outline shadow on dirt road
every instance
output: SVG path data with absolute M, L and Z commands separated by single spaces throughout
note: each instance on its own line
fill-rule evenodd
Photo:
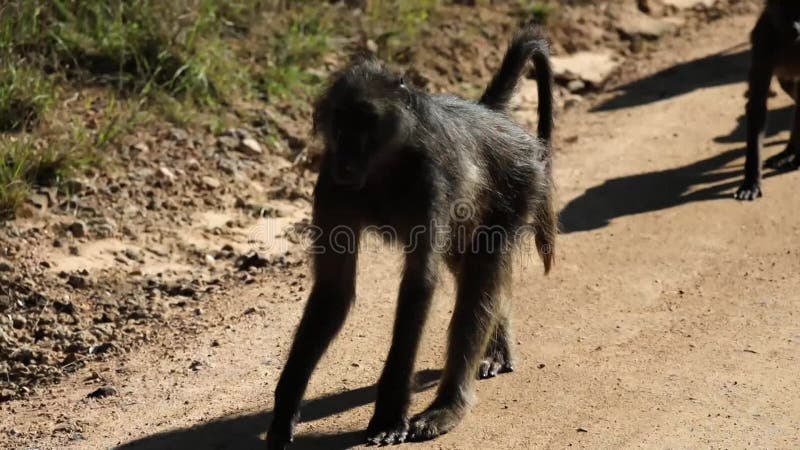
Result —
M 744 155 L 744 148 L 737 148 L 682 167 L 616 178 L 607 180 L 600 185 L 589 188 L 583 194 L 569 202 L 562 210 L 560 216 L 562 233 L 567 233 L 592 230 L 607 226 L 614 218 L 670 208 L 684 203 L 728 198 L 733 201 L 732 192 L 725 192 L 738 186 L 742 178 L 742 165 L 726 166 L 732 161 Z M 767 146 L 785 145 L 786 141 L 778 141 L 767 144 Z M 769 172 L 763 176 L 767 178 L 781 174 L 783 172 Z
M 592 112 L 609 111 L 649 104 L 686 94 L 700 89 L 745 81 L 748 72 L 750 53 L 748 45 L 738 45 L 725 51 L 670 67 L 649 76 L 615 88 L 612 92 L 619 92 L 619 95 L 608 100 L 591 109 Z
M 272 419 L 273 411 L 265 411 L 260 413 L 231 417 L 224 417 L 192 427 L 167 431 L 135 440 L 117 447 L 116 450 L 221 450 L 225 449 L 246 450 L 264 450 L 266 443 L 258 436 L 265 432 Z M 374 402 L 377 386 L 372 385 L 307 401 L 303 405 L 301 422 L 310 422 L 340 413 Z M 325 449 L 347 449 L 362 443 L 364 439 L 363 430 L 330 434 L 305 434 L 296 436 L 291 448 L 298 450 Z M 421 370 L 416 375 L 416 392 L 428 390 L 436 385 L 441 375 L 441 370 Z

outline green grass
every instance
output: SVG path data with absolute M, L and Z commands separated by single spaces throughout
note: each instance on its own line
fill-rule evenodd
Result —
M 547 24 L 552 17 L 556 7 L 549 2 L 539 0 L 535 1 L 527 0 L 518 0 L 519 13 L 527 20 L 531 20 L 533 23 L 540 24 Z
M 0 3 L 0 215 L 10 216 L 36 185 L 58 185 L 66 177 L 104 159 L 104 151 L 143 116 L 191 127 L 211 116 L 240 116 L 234 108 L 239 104 L 254 106 L 254 99 L 285 105 L 301 112 L 293 117 L 307 116 L 311 100 L 325 81 L 325 56 L 332 51 L 345 56 L 362 36 L 378 42 L 380 58 L 395 60 L 411 45 L 443 0 L 372 0 L 367 10 L 357 14 L 342 5 L 320 0 L 7 0 Z M 80 118 L 86 116 L 64 102 L 76 92 L 88 92 L 113 100 L 99 115 L 104 121 L 100 128 L 91 130 Z M 216 128 L 228 121 L 219 119 Z
M 0 132 L 15 132 L 30 128 L 36 124 L 53 99 L 53 87 L 40 71 L 30 67 L 22 62 L 12 62 L 10 58 L 0 59 Z
M 336 19 L 335 11 L 328 7 L 309 7 L 302 5 L 294 10 L 285 13 L 289 18 L 288 23 L 272 36 L 268 36 L 265 43 L 268 47 L 264 67 L 257 76 L 259 86 L 268 99 L 285 99 L 289 97 L 306 97 L 313 94 L 323 81 L 313 70 L 322 56 L 330 49 L 329 41 Z

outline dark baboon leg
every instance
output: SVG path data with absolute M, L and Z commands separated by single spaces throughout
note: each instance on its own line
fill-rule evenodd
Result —
M 400 287 L 391 348 L 379 382 L 375 411 L 367 429 L 367 441 L 374 444 L 393 444 L 405 441 L 408 429 L 408 412 L 411 396 L 411 388 L 413 369 L 422 333 L 428 313 L 437 277 L 435 265 L 428 248 L 407 255 L 404 274 Z
M 310 377 L 322 355 L 343 324 L 355 296 L 355 275 L 358 233 L 358 227 L 352 226 L 343 240 L 335 240 L 328 233 L 322 233 L 315 241 L 314 269 L 315 281 L 294 339 L 289 356 L 276 388 L 273 420 L 267 436 L 267 449 L 272 450 L 283 450 L 293 439 L 293 428 L 299 416 L 299 407 Z M 336 249 L 330 245 L 338 241 Z M 337 218 L 337 223 L 347 223 Z M 331 229 L 323 225 L 322 229 Z
M 785 149 L 780 153 L 769 158 L 765 162 L 765 166 L 778 170 L 797 169 L 800 165 L 800 111 L 796 104 L 794 113 L 790 140 Z M 780 79 L 781 87 L 797 102 L 798 89 L 798 85 L 797 81 Z
M 747 144 L 745 168 L 745 178 L 743 183 L 739 188 L 734 197 L 740 200 L 754 200 L 762 195 L 761 186 L 761 153 L 766 122 L 767 100 L 772 73 L 772 63 L 762 47 L 768 43 L 762 43 L 756 38 L 753 43 L 753 54 L 749 77 L 749 96 L 746 108 L 747 132 Z
M 500 374 L 514 371 L 514 363 L 511 348 L 511 332 L 510 315 L 507 309 L 509 305 L 503 304 L 500 307 L 502 312 L 498 313 L 497 323 L 478 369 L 478 379 L 484 379 L 494 377 Z M 506 303 L 508 299 L 505 298 L 500 301 Z
M 472 401 L 475 376 L 481 358 L 496 324 L 495 320 L 499 304 L 499 294 L 506 267 L 503 255 L 499 252 L 492 254 L 478 254 L 466 256 L 458 276 L 458 289 L 455 307 L 450 325 L 447 359 L 443 376 L 436 397 L 430 406 L 422 413 L 413 418 L 409 432 L 409 440 L 423 440 L 430 439 L 447 432 L 457 425 L 465 414 Z

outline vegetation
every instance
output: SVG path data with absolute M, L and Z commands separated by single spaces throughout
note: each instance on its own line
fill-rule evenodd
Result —
M 319 65 L 325 55 L 352 45 L 354 37 L 364 36 L 376 42 L 382 58 L 402 59 L 402 44 L 409 45 L 440 4 L 440 0 L 370 0 L 360 14 L 341 4 L 310 0 L 176 0 L 167 2 L 156 0 L 9 0 L 0 5 L 0 215 L 9 216 L 36 184 L 57 185 L 74 170 L 104 160 L 104 149 L 124 133 L 119 124 L 133 125 L 143 117 L 157 117 L 188 126 L 199 111 L 215 112 L 243 99 L 306 105 L 324 80 Z M 81 106 L 64 100 L 88 89 L 115 109 L 102 111 L 103 123 L 93 128 L 82 122 Z

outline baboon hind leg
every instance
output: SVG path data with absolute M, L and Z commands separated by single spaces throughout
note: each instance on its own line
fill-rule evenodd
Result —
M 778 170 L 790 170 L 800 168 L 800 112 L 795 105 L 792 124 L 791 135 L 786 147 L 783 151 L 769 158 L 765 162 L 765 166 Z M 781 87 L 797 102 L 798 93 L 798 81 L 781 79 L 780 82 Z
M 512 339 L 511 330 L 511 320 L 508 302 L 508 297 L 504 297 L 501 301 L 500 309 L 491 339 L 488 344 L 478 370 L 478 378 L 483 379 L 495 377 L 499 374 L 511 372 L 514 370 L 514 361 L 511 346 Z
M 471 255 L 465 259 L 458 277 L 458 284 L 455 307 L 450 325 L 447 358 L 442 379 L 435 398 L 426 410 L 413 418 L 410 425 L 408 438 L 415 441 L 431 439 L 452 430 L 462 419 L 473 401 L 475 376 L 482 357 L 490 340 L 496 321 L 499 304 L 499 295 L 506 266 L 503 255 L 498 252 L 494 254 Z

